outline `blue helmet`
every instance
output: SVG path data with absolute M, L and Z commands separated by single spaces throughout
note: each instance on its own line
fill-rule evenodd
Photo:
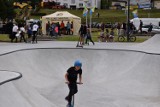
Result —
M 74 66 L 77 66 L 82 67 L 82 65 L 81 61 L 77 60 L 74 62 Z

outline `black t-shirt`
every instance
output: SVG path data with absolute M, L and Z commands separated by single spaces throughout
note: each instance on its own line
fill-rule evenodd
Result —
M 67 70 L 68 76 L 68 81 L 71 83 L 76 83 L 77 79 L 77 75 L 80 74 L 78 75 L 82 75 L 82 69 L 80 69 L 77 71 L 76 72 L 75 67 L 71 67 Z

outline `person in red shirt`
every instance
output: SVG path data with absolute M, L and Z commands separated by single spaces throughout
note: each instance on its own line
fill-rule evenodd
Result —
M 65 26 L 63 20 L 62 21 L 60 25 L 61 30 L 61 34 L 62 32 L 64 35 Z

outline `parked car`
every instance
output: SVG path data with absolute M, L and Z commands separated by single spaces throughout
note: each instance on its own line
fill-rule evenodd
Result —
M 101 23 L 97 23 L 96 25 L 96 29 L 97 27 L 98 29 L 101 27 Z
M 92 22 L 92 28 L 96 28 L 96 26 L 97 22 Z
M 160 33 L 160 27 L 153 25 L 152 24 L 153 28 L 151 32 L 152 33 L 156 34 L 159 33 Z M 144 33 L 148 33 L 148 27 L 149 29 L 150 25 L 143 25 L 142 28 L 142 32 Z
M 112 28 L 112 24 L 113 23 L 109 22 L 105 24 L 105 28 Z
M 66 8 L 65 5 L 56 5 L 51 8 L 53 9 L 65 9 Z

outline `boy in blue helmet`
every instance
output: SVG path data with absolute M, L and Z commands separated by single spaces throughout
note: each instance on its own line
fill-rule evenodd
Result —
M 79 77 L 79 82 L 78 83 L 81 84 L 82 84 L 82 71 L 81 66 L 82 68 L 82 64 L 78 59 L 76 62 L 75 60 L 74 66 L 69 68 L 67 71 L 67 73 L 65 74 L 66 84 L 67 82 L 69 89 L 69 93 L 67 97 L 66 95 L 65 101 L 66 99 L 68 101 L 68 105 L 71 105 L 72 97 L 72 96 L 78 92 L 77 83 L 77 78 Z

